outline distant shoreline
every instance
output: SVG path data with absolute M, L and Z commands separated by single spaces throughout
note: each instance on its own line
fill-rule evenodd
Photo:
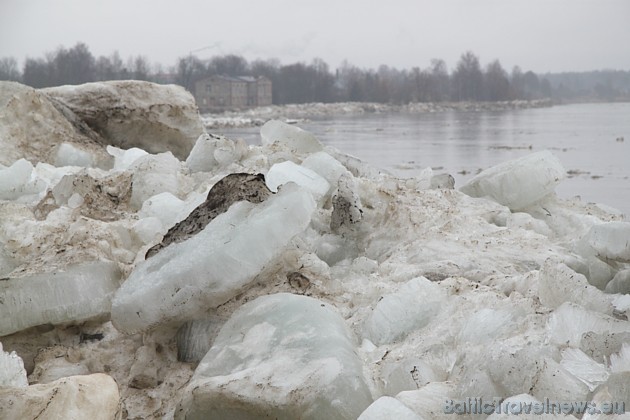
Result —
M 226 128 L 233 128 L 259 126 L 271 119 L 278 119 L 293 122 L 297 122 L 313 118 L 326 116 L 377 113 L 405 113 L 414 114 L 453 111 L 467 111 L 471 112 L 494 111 L 551 107 L 554 103 L 549 99 L 527 101 L 521 100 L 494 102 L 454 102 L 432 103 L 413 103 L 402 105 L 362 102 L 320 103 L 275 105 L 239 110 L 226 111 L 221 113 L 205 114 L 201 115 L 204 124 L 207 129 Z

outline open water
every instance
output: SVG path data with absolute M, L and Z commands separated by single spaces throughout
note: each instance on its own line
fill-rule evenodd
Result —
M 504 161 L 549 148 L 558 157 L 569 174 L 556 190 L 561 197 L 580 196 L 583 201 L 601 203 L 618 209 L 630 216 L 630 103 L 606 103 L 602 104 L 575 104 L 533 109 L 472 112 L 453 111 L 418 114 L 390 113 L 333 116 L 314 119 L 300 124 L 301 127 L 314 133 L 321 141 L 402 177 L 412 177 L 428 166 L 432 167 L 435 173 L 448 172 L 456 178 L 456 189 L 481 170 Z M 218 131 L 232 138 L 241 137 L 251 143 L 259 143 L 259 127 L 242 129 L 223 129 Z

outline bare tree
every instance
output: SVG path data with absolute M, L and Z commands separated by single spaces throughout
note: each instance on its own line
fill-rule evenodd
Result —
M 461 57 L 452 76 L 453 99 L 458 101 L 465 100 L 470 100 L 477 101 L 482 99 L 483 85 L 483 75 L 480 66 L 478 57 L 470 51 L 466 51 Z
M 176 70 L 176 83 L 184 87 L 192 93 L 194 90 L 194 85 L 196 81 L 207 75 L 207 70 L 203 62 L 193 55 L 190 55 L 185 57 L 179 58 Z
M 498 60 L 495 60 L 488 64 L 485 71 L 484 76 L 485 99 L 491 101 L 501 101 L 508 100 L 510 96 L 510 84 L 507 73 L 503 68 Z
M 235 55 L 225 55 L 223 56 L 218 56 L 211 59 L 208 65 L 208 73 L 211 74 L 226 75 L 235 76 L 248 75 L 250 71 L 248 62 L 243 57 Z
M 16 59 L 13 57 L 4 57 L 0 59 L 0 80 L 13 81 L 18 81 L 22 78 L 18 67 Z

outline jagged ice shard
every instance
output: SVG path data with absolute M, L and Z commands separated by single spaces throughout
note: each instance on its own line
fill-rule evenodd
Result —
M 289 183 L 280 193 L 257 205 L 247 202 L 237 202 L 229 210 L 212 221 L 204 230 L 185 242 L 170 245 L 151 258 L 139 264 L 115 295 L 112 307 L 112 322 L 119 331 L 130 333 L 146 330 L 161 323 L 191 319 L 208 309 L 223 304 L 237 294 L 271 261 L 280 254 L 289 241 L 309 225 L 316 203 L 309 192 Z

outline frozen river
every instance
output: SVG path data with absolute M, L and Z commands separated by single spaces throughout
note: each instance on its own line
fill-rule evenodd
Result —
M 581 196 L 583 201 L 603 203 L 621 210 L 630 216 L 630 103 L 613 104 L 576 104 L 533 109 L 492 112 L 465 112 L 457 111 L 406 115 L 401 113 L 349 115 L 320 118 L 299 125 L 314 133 L 321 141 L 402 177 L 412 177 L 428 166 L 432 167 L 436 173 L 447 172 L 455 176 L 457 188 L 483 168 L 536 151 L 548 149 L 557 155 L 569 173 L 569 177 L 559 185 L 558 192 L 561 197 Z M 252 128 L 212 130 L 233 138 L 240 137 L 251 143 L 259 142 L 258 127 Z

